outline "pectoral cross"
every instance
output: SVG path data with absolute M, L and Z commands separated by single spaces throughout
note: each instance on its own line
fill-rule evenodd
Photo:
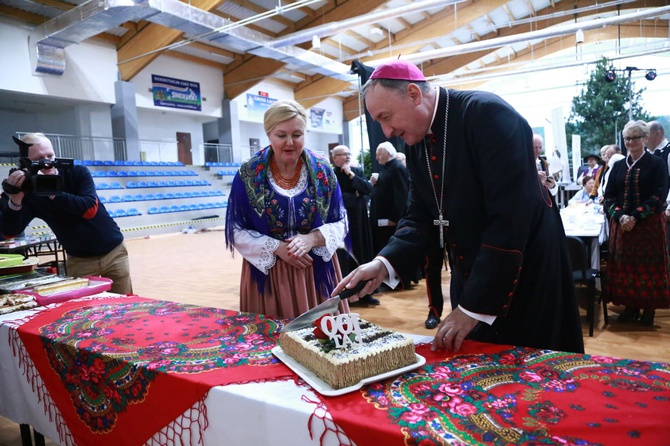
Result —
M 436 226 L 439 226 L 440 242 L 440 247 L 444 249 L 444 227 L 448 227 L 449 225 L 449 221 L 445 219 L 444 221 L 443 216 L 440 212 L 437 220 L 433 220 L 433 224 Z

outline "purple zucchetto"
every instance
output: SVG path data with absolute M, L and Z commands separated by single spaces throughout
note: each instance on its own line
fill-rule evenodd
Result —
M 417 66 L 410 62 L 403 60 L 393 60 L 395 61 L 388 62 L 381 65 L 376 68 L 370 77 L 370 79 L 382 79 L 401 80 L 413 82 L 424 82 L 427 80 Z

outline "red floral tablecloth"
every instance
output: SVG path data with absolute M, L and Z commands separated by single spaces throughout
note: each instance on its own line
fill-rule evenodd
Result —
M 670 445 L 670 364 L 639 361 L 478 343 L 466 341 L 460 353 L 431 352 L 429 345 L 417 346 L 417 352 L 427 358 L 427 363 L 415 371 L 365 387 L 359 391 L 338 397 L 322 397 L 334 420 L 358 446 L 373 445 L 499 445 L 522 444 L 599 445 Z
M 35 387 L 41 388 L 46 410 L 61 420 L 60 441 L 70 444 L 110 444 L 126 445 L 142 443 L 205 397 L 210 388 L 218 385 L 293 378 L 293 373 L 272 355 L 271 350 L 276 344 L 278 322 L 259 315 L 153 300 L 131 296 L 127 297 L 70 301 L 38 313 L 18 327 L 18 338 L 14 340 L 14 347 Z M 197 413 L 190 415 L 179 429 L 206 428 L 201 405 Z M 181 434 L 169 430 L 165 435 L 173 439 Z

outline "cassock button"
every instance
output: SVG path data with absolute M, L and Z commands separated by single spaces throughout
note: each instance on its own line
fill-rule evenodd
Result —
M 463 256 L 459 256 L 459 259 L 462 260 L 465 258 Z
M 437 158 L 434 154 L 431 158 L 432 161 L 436 161 L 437 159 Z
M 508 305 L 503 305 L 502 307 L 503 309 L 507 309 L 508 307 Z
M 514 280 L 513 283 L 515 286 L 518 282 L 518 280 Z
M 512 297 L 513 295 L 513 294 L 511 291 L 509 294 L 508 292 L 508 297 Z
M 439 179 L 439 175 L 437 174 L 435 174 L 434 177 L 435 180 L 438 180 Z
M 434 137 L 431 138 L 431 143 L 434 144 L 437 142 L 436 138 Z

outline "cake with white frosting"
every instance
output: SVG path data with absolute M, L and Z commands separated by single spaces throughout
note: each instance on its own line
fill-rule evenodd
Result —
M 279 343 L 284 353 L 315 374 L 334 389 L 339 389 L 351 386 L 366 378 L 392 371 L 417 363 L 413 340 L 399 333 L 386 329 L 367 321 L 359 319 L 361 342 L 338 348 L 333 341 L 317 337 L 319 329 L 313 326 L 293 331 L 284 332 L 280 335 Z

